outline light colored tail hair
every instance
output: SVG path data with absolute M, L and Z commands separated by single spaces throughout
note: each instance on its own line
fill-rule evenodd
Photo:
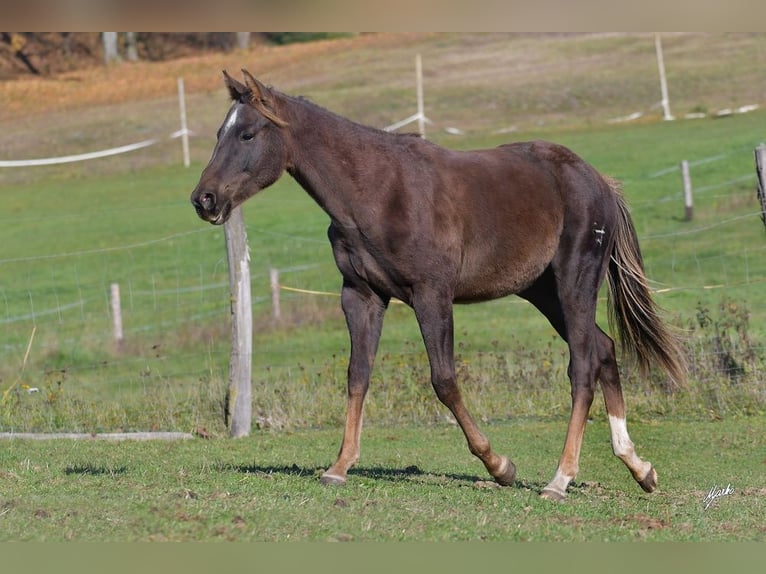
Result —
M 635 230 L 619 182 L 605 178 L 615 195 L 619 213 L 614 247 L 608 269 L 607 280 L 609 291 L 609 318 L 612 329 L 619 332 L 622 351 L 634 357 L 644 375 L 652 363 L 658 363 L 677 386 L 684 386 L 686 382 L 687 364 L 679 340 L 668 328 L 660 317 L 657 306 L 651 297 L 644 271 L 643 262 Z

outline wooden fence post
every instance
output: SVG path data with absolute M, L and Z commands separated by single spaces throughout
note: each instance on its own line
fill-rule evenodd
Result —
M 661 104 L 663 108 L 663 119 L 667 121 L 675 119 L 670 112 L 670 108 L 668 92 L 664 63 L 661 39 L 660 34 L 656 32 L 655 35 L 655 48 L 661 87 Z
M 416 56 L 416 89 L 417 103 L 418 125 L 418 130 L 421 137 L 425 138 L 425 120 L 423 96 L 422 62 L 420 52 Z
M 179 99 L 179 105 L 181 128 L 182 149 L 184 166 L 189 167 L 190 163 L 190 159 L 188 133 L 185 98 L 184 79 L 180 77 L 177 79 Z
M 274 321 L 278 322 L 281 318 L 280 301 L 279 270 L 275 268 L 270 268 L 270 283 L 272 299 L 273 317 Z
M 117 346 L 121 345 L 123 341 L 123 333 L 120 295 L 119 284 L 113 282 L 110 287 L 110 299 L 113 322 L 113 332 L 114 340 Z
M 766 225 L 766 152 L 766 146 L 761 145 L 755 149 L 755 154 L 756 172 L 758 181 L 757 190 L 757 195 L 760 205 L 762 222 Z
M 693 217 L 693 200 L 692 187 L 689 169 L 689 164 L 687 160 L 683 160 L 681 163 L 681 167 L 684 189 L 685 213 L 685 221 L 691 221 Z
M 229 371 L 229 383 L 226 401 L 226 423 L 233 438 L 250 435 L 252 412 L 252 391 L 251 387 L 252 367 L 252 319 L 249 254 L 242 211 L 239 206 L 233 210 L 231 216 L 224 226 L 229 268 L 232 323 L 231 349 Z

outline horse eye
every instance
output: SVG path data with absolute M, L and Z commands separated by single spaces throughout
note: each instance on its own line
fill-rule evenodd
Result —
M 248 141 L 252 140 L 255 136 L 255 134 L 251 132 L 246 132 L 242 133 L 241 138 L 244 141 Z

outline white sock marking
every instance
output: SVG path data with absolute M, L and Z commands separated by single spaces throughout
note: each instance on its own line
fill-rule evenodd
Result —
M 620 457 L 633 453 L 634 447 L 627 431 L 626 421 L 625 419 L 609 415 L 609 419 L 613 452 Z

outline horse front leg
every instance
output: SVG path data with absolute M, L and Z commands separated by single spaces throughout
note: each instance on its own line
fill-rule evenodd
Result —
M 324 472 L 320 479 L 322 484 L 344 484 L 347 479 L 347 471 L 359 460 L 364 401 L 369 385 L 371 372 L 381 333 L 384 314 L 389 301 L 378 296 L 366 286 L 358 287 L 344 282 L 341 296 L 342 306 L 350 335 L 351 349 L 348 369 L 347 412 L 343 439 L 338 456 L 334 464 Z
M 481 460 L 488 472 L 500 485 L 507 486 L 514 484 L 516 470 L 515 466 L 507 457 L 496 454 L 492 449 L 489 441 L 480 430 L 465 405 L 456 381 L 454 358 L 454 333 L 452 303 L 451 298 L 435 293 L 420 293 L 413 305 L 428 355 L 431 369 L 431 382 L 438 398 L 452 413 L 464 433 L 470 452 Z

